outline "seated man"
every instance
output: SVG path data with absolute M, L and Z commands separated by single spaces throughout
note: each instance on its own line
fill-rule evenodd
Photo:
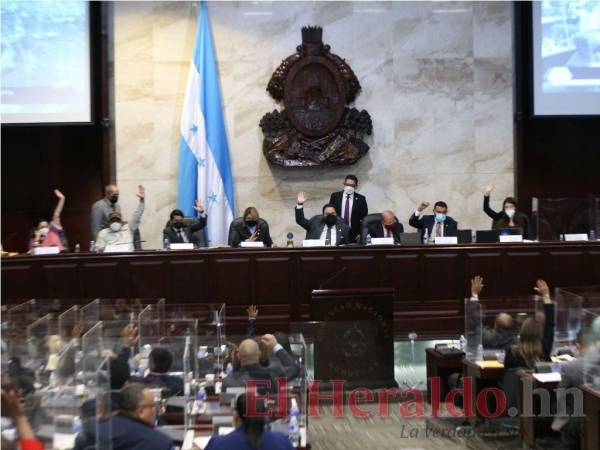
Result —
M 158 408 L 153 393 L 141 383 L 130 383 L 121 389 L 121 411 L 116 415 L 109 416 L 97 422 L 95 418 L 89 419 L 83 423 L 81 431 L 76 437 L 74 450 L 82 450 L 96 448 L 104 448 L 136 450 L 171 450 L 175 448 L 173 441 L 166 435 L 154 429 Z M 96 437 L 96 430 L 98 430 L 98 443 Z
M 306 193 L 300 192 L 297 197 L 297 205 L 295 209 L 296 223 L 306 230 L 306 239 L 319 239 L 325 241 L 325 245 L 329 245 L 333 246 L 340 245 L 349 244 L 349 227 L 342 220 L 337 217 L 336 211 L 334 206 L 330 204 L 323 205 L 322 215 L 317 215 L 308 220 L 304 216 L 303 206 L 306 200 Z
M 110 398 L 110 404 L 102 405 L 109 410 L 108 413 L 120 410 L 121 404 L 121 395 L 120 391 L 129 381 L 131 377 L 129 365 L 127 360 L 119 357 L 109 359 L 110 389 L 111 387 Z M 97 412 L 97 406 L 96 399 L 89 399 L 82 404 L 80 414 L 82 420 L 90 417 L 95 417 Z
M 67 250 L 68 252 L 68 246 L 64 230 L 61 224 L 61 215 L 65 201 L 65 197 L 58 189 L 54 189 L 54 193 L 58 199 L 57 204 L 53 213 L 52 219 L 50 223 L 46 220 L 43 219 L 38 222 L 32 233 L 29 243 L 29 249 L 32 254 L 34 247 L 58 247 L 60 252 Z
M 409 222 L 410 225 L 420 230 L 422 239 L 427 229 L 428 238 L 432 240 L 436 237 L 457 236 L 458 224 L 454 219 L 447 215 L 448 207 L 446 203 L 442 201 L 437 201 L 434 206 L 434 215 L 422 215 L 422 212 L 429 206 L 429 202 L 422 202 L 418 207 L 414 214 L 410 217 Z
M 403 225 L 396 218 L 392 211 L 386 210 L 381 213 L 381 221 L 370 225 L 368 229 L 368 233 L 371 237 L 380 238 L 386 238 L 390 237 L 394 239 L 394 243 L 400 243 L 400 234 L 404 232 Z
M 228 387 L 246 387 L 246 381 L 267 381 L 270 383 L 269 387 L 263 386 L 261 389 L 260 385 L 258 391 L 269 391 L 274 394 L 277 390 L 274 378 L 268 370 L 259 364 L 260 352 L 257 342 L 251 339 L 244 339 L 238 348 L 237 353 L 239 363 L 239 367 L 234 371 L 232 375 L 225 377 L 222 384 L 222 388 L 225 392 Z
M 167 396 L 183 395 L 183 378 L 167 374 L 173 363 L 173 357 L 171 353 L 167 348 L 157 347 L 152 349 L 149 356 L 149 367 L 150 373 L 143 378 L 142 382 L 150 387 L 157 388 L 163 388 L 167 391 Z
M 198 219 L 194 223 L 189 226 L 184 222 L 184 213 L 178 209 L 173 210 L 170 214 L 169 226 L 165 227 L 163 231 L 163 242 L 166 238 L 171 243 L 190 243 L 194 244 L 194 247 L 199 247 L 201 244 L 198 237 L 195 233 L 205 227 L 207 222 L 207 216 L 202 203 L 197 199 L 194 208 L 200 215 Z
M 145 207 L 145 192 L 143 187 L 139 185 L 138 194 L 139 202 L 131 220 L 130 224 L 123 222 L 120 212 L 115 211 L 109 215 L 109 228 L 102 229 L 98 234 L 96 245 L 97 251 L 104 251 L 107 245 L 115 245 L 123 247 L 123 251 L 127 251 L 134 248 L 134 233 L 138 230 Z

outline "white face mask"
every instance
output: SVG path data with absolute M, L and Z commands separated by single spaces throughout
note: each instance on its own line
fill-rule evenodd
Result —
M 507 218 L 512 219 L 514 217 L 516 210 L 513 208 L 505 208 L 504 213 L 509 217 Z
M 354 193 L 355 189 L 354 187 L 350 186 L 344 186 L 344 193 L 347 195 L 352 195 Z
M 110 228 L 113 232 L 117 232 L 121 229 L 121 225 L 122 226 L 120 222 L 113 222 L 110 224 Z
M 39 229 L 39 232 L 41 236 L 45 236 L 47 235 L 49 231 L 49 227 L 43 227 Z

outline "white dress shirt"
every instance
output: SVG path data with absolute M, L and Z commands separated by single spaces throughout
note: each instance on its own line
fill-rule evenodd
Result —
M 444 222 L 441 222 L 439 233 L 439 234 L 436 233 L 437 223 L 439 222 L 435 221 L 435 215 L 434 217 L 434 221 L 432 229 L 430 234 L 430 238 L 439 237 L 444 237 Z M 420 220 L 422 220 L 421 212 L 417 210 L 415 212 L 415 216 Z
M 331 228 L 331 246 L 335 246 L 337 243 L 337 229 L 335 224 Z M 320 239 L 324 241 L 326 240 L 327 229 L 327 225 L 324 224 L 324 226 L 321 234 Z

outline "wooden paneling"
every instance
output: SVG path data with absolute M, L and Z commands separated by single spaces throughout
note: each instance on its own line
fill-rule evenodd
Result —
M 211 296 L 207 294 L 207 276 L 208 264 L 205 259 L 199 258 L 197 259 L 179 259 L 171 261 L 168 270 L 170 274 L 170 293 L 168 297 L 175 303 L 210 303 L 212 300 Z
M 19 264 L 12 264 L 6 265 L 3 260 L 2 269 L 2 280 L 1 284 L 2 292 L 2 298 L 3 302 L 12 299 L 34 298 L 42 295 L 43 289 L 39 283 L 34 282 L 35 274 L 35 270 L 31 263 Z
M 290 292 L 291 281 L 290 272 L 290 258 L 270 258 L 256 257 L 251 269 L 255 280 L 255 286 L 253 299 L 253 303 L 261 305 L 266 304 L 290 304 L 291 299 Z
M 502 278 L 503 290 L 502 295 L 507 296 L 516 296 L 524 294 L 530 294 L 537 278 L 544 277 L 543 264 L 541 260 L 541 253 L 538 251 L 532 251 L 514 252 L 510 251 L 502 260 Z
M 462 255 L 457 253 L 436 253 L 423 255 L 425 259 L 424 264 L 425 268 L 423 273 L 425 298 L 433 300 L 452 298 L 459 298 L 464 295 L 463 283 L 464 275 L 464 269 L 461 263 Z
M 168 293 L 166 289 L 167 285 L 168 269 L 166 262 L 158 260 L 150 261 L 134 261 L 129 263 L 129 297 L 136 298 L 155 298 L 168 297 Z
M 241 258 L 220 258 L 218 257 L 214 259 L 211 274 L 215 281 L 215 300 L 236 305 L 249 305 L 251 302 L 252 282 L 250 274 L 251 268 L 251 260 L 249 256 Z
M 49 263 L 41 265 L 44 281 L 44 296 L 51 298 L 78 298 L 82 295 L 79 274 L 79 265 L 75 262 L 68 264 L 55 264 Z
M 120 286 L 119 259 L 115 258 L 105 259 L 105 262 L 87 262 L 83 260 L 81 267 L 80 275 L 83 281 L 83 296 L 89 298 L 108 298 L 129 297 L 129 292 Z
M 381 287 L 393 287 L 396 291 L 396 300 L 407 300 L 419 298 L 422 294 L 423 287 L 421 274 L 423 262 L 419 254 L 391 254 L 384 256 L 381 271 Z

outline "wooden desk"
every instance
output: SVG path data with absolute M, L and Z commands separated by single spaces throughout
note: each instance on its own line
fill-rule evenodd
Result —
M 517 376 L 519 376 L 518 401 L 518 408 L 520 428 L 520 434 L 527 445 L 532 448 L 537 448 L 537 439 L 552 437 L 560 438 L 559 433 L 554 432 L 551 428 L 554 417 L 537 417 L 540 412 L 540 401 L 536 395 L 532 400 L 532 411 L 535 416 L 523 417 L 525 402 L 523 384 L 526 380 L 532 383 L 532 391 L 536 389 L 543 389 L 549 391 L 550 405 L 556 404 L 556 394 L 555 390 L 558 386 L 560 382 L 542 382 L 536 379 L 530 371 L 517 371 Z
M 76 253 L 59 255 L 3 257 L 1 266 L 2 298 L 5 303 L 11 299 L 46 298 L 70 299 L 75 304 L 91 298 L 165 298 L 168 303 L 227 303 L 227 328 L 230 333 L 244 333 L 247 304 L 258 304 L 260 311 L 257 332 L 288 330 L 290 322 L 309 320 L 311 292 L 335 275 L 323 288 L 329 289 L 358 288 L 393 288 L 395 333 L 405 336 L 413 330 L 422 338 L 442 338 L 460 335 L 464 326 L 463 299 L 468 293 L 470 278 L 477 273 L 486 279 L 484 304 L 489 308 L 501 310 L 509 306 L 511 297 L 532 294 L 533 281 L 542 276 L 555 286 L 600 285 L 600 242 L 552 242 L 524 244 L 484 244 L 445 246 L 389 246 L 318 248 L 234 249 L 203 249 L 192 251 L 148 251 L 108 254 Z
M 490 368 L 486 367 L 482 367 L 475 362 L 467 359 L 463 359 L 463 379 L 469 376 L 472 380 L 471 399 L 470 406 L 473 414 L 466 417 L 474 427 L 482 419 L 477 407 L 477 396 L 485 387 L 496 387 L 503 377 L 504 373 L 504 367 L 496 367 Z
M 448 376 L 455 372 L 461 372 L 462 368 L 462 362 L 464 355 L 460 355 L 446 356 L 439 353 L 433 348 L 426 348 L 426 354 L 427 388 L 427 401 L 430 405 L 432 402 L 432 396 L 430 380 L 435 377 L 440 377 L 440 403 L 443 402 L 448 392 L 447 381 Z
M 583 401 L 584 417 L 583 419 L 581 447 L 582 450 L 596 450 L 600 449 L 600 391 L 587 385 L 582 385 L 581 388 L 583 392 Z

